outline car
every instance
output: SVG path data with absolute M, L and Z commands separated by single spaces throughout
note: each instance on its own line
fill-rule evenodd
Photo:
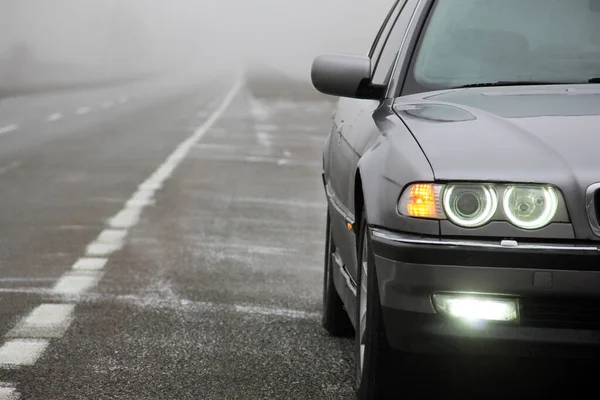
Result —
M 339 98 L 329 134 L 324 145 L 322 177 L 328 205 L 325 247 L 322 325 L 331 335 L 355 335 L 356 389 L 358 399 L 380 399 L 396 377 L 392 365 L 407 356 L 464 355 L 566 357 L 595 356 L 600 340 L 600 85 L 600 0 L 397 0 L 387 15 L 368 55 L 324 54 L 314 60 L 310 76 L 317 91 Z

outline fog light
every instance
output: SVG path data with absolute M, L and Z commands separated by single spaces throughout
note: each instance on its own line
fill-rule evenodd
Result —
M 467 295 L 433 294 L 433 304 L 437 311 L 452 317 L 470 320 L 505 321 L 516 321 L 518 318 L 518 299 L 498 298 Z

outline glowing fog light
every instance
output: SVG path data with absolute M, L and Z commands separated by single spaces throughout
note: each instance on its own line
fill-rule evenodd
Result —
M 490 297 L 444 294 L 433 294 L 433 304 L 437 311 L 450 317 L 461 318 L 469 320 L 510 321 L 516 321 L 518 318 L 518 299 L 503 299 Z

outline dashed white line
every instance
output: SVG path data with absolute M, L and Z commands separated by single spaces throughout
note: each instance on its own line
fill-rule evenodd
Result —
M 114 101 L 106 101 L 101 104 L 101 108 L 106 109 L 110 108 L 114 106 Z
M 72 321 L 75 304 L 42 304 L 36 308 L 24 319 L 19 322 L 12 330 L 8 332 L 7 337 L 32 338 L 57 338 L 62 337 Z
M 118 100 L 120 104 L 124 104 L 130 101 L 129 100 L 127 97 L 120 97 L 122 98 L 118 98 L 120 99 Z
M 73 270 L 99 270 L 103 269 L 106 264 L 108 260 L 107 258 L 89 257 L 83 257 L 78 260 L 72 267 Z
M 0 349 L 0 366 L 12 367 L 33 365 L 43 353 L 49 343 L 49 340 L 17 339 L 6 341 Z
M 103 273 L 99 271 L 74 271 L 65 273 L 56 283 L 53 289 L 53 292 L 59 294 L 76 294 L 84 292 L 96 285 L 103 275 Z
M 126 207 L 112 218 L 109 222 L 108 225 L 113 228 L 125 229 L 133 226 L 137 224 L 139 220 L 142 208 L 136 207 Z
M 96 239 L 86 247 L 86 256 L 79 259 L 55 284 L 51 290 L 44 289 L 44 292 L 65 297 L 72 295 L 80 295 L 97 285 L 104 275 L 104 268 L 110 255 L 122 247 L 127 234 L 126 229 L 138 223 L 140 215 L 146 205 L 152 204 L 156 191 L 161 189 L 163 184 L 171 175 L 194 146 L 197 141 L 201 139 L 223 114 L 236 97 L 242 86 L 242 79 L 237 79 L 235 84 L 217 110 L 189 137 L 180 144 L 157 170 L 144 182 L 127 202 L 124 208 L 107 222 L 110 228 L 102 231 Z M 15 338 L 4 343 L 0 350 L 0 366 L 9 367 L 33 365 L 41 356 L 50 343 L 45 339 L 31 339 L 31 337 L 42 338 L 61 337 L 72 321 L 75 304 L 43 304 L 33 311 L 13 328 L 6 336 Z M 14 394 L 14 388 L 8 387 L 5 394 L 0 386 L 0 397 Z M 78 115 L 87 113 L 91 110 L 85 106 L 77 110 Z M 286 310 L 285 315 L 291 315 Z
M 77 115 L 83 115 L 87 114 L 92 110 L 88 107 L 81 107 L 77 109 L 76 112 Z
M 108 256 L 122 248 L 122 243 L 118 242 L 111 243 L 93 242 L 87 246 L 86 255 L 95 257 Z
M 20 127 L 14 123 L 13 125 L 11 125 L 0 128 L 0 135 L 8 133 L 15 131 Z
M 49 122 L 55 122 L 60 120 L 63 119 L 63 115 L 59 113 L 55 113 L 48 116 L 46 120 Z
M 19 393 L 16 390 L 16 388 L 8 386 L 9 385 L 5 385 L 1 387 L 0 388 L 0 400 L 18 400 L 20 396 L 19 397 Z
M 122 243 L 126 236 L 128 232 L 125 230 L 121 230 L 107 229 L 102 231 L 98 237 L 96 242 L 109 243 Z

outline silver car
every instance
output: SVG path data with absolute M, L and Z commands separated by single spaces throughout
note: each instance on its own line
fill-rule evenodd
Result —
M 323 155 L 323 181 L 328 200 L 323 325 L 333 335 L 356 335 L 356 387 L 359 399 L 383 398 L 390 383 L 401 380 L 394 367 L 410 354 L 475 354 L 523 356 L 594 355 L 600 343 L 600 113 L 600 0 L 398 0 L 385 19 L 368 56 L 333 54 L 317 57 L 312 68 L 313 85 L 323 93 L 341 97 Z

